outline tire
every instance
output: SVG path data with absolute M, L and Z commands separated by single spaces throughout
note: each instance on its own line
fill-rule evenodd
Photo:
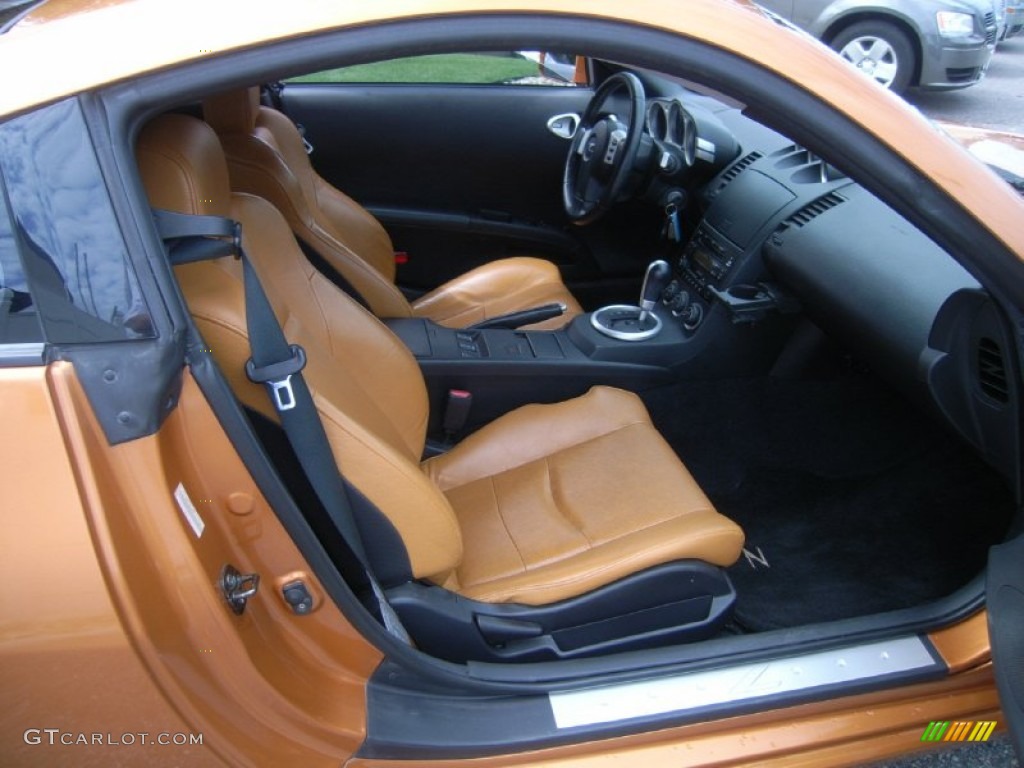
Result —
M 896 93 L 902 94 L 910 84 L 917 63 L 914 46 L 906 34 L 898 26 L 885 21 L 869 20 L 856 23 L 842 30 L 832 39 L 830 46 L 846 60 L 865 74 Z

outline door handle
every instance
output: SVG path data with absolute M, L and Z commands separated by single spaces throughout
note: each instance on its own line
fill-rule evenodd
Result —
M 570 140 L 574 137 L 579 126 L 581 120 L 580 116 L 574 113 L 558 114 L 550 118 L 547 122 L 547 126 L 550 132 L 562 139 Z

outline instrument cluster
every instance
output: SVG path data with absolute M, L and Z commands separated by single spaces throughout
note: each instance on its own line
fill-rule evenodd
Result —
M 696 121 L 678 100 L 659 100 L 649 102 L 646 118 L 647 131 L 663 148 L 677 150 L 676 154 L 686 167 L 691 167 L 694 163 L 697 155 L 698 135 Z

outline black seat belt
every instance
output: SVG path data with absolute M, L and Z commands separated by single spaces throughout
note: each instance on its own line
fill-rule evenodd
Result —
M 251 356 L 245 365 L 249 380 L 264 384 L 290 443 L 309 481 L 330 518 L 364 570 L 376 599 L 383 623 L 389 632 L 408 644 L 412 641 L 384 594 L 370 566 L 343 479 L 310 392 L 301 372 L 306 362 L 305 351 L 298 345 L 288 343 L 254 268 L 241 247 L 241 223 L 223 217 L 180 214 L 162 210 L 153 210 L 156 227 L 166 244 L 171 263 L 177 265 L 209 260 L 231 255 L 242 260 L 245 297 L 246 320 Z

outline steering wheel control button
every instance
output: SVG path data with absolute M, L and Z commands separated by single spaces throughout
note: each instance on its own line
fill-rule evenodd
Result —
M 620 128 L 615 130 L 610 134 L 607 148 L 604 155 L 603 162 L 608 165 L 614 165 L 620 147 L 627 137 L 626 131 Z

